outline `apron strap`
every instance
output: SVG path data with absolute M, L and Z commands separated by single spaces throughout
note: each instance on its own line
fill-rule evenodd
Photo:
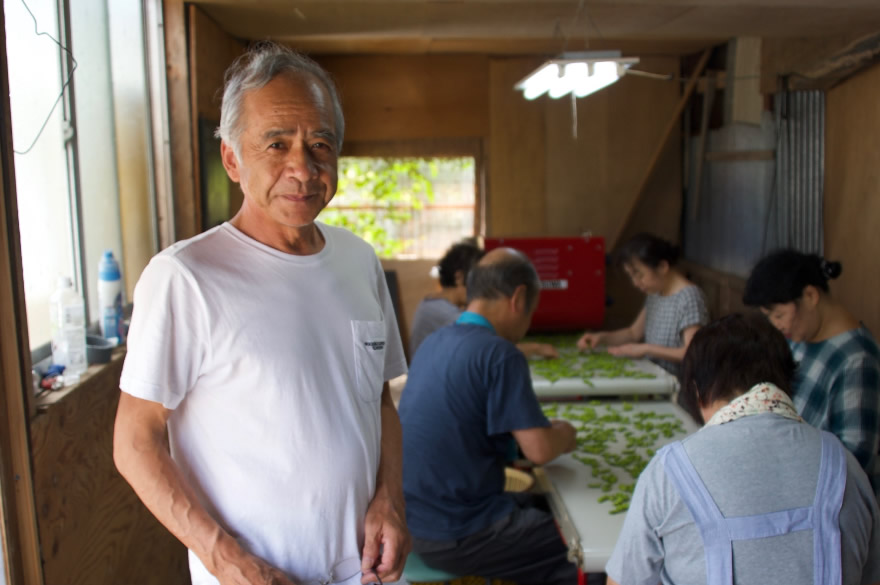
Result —
M 665 470 L 694 519 L 702 538 L 706 560 L 707 583 L 714 585 L 733 585 L 731 537 L 723 516 L 690 461 L 680 441 L 676 441 L 664 448 L 665 456 L 663 462 Z
M 842 446 L 833 435 L 823 431 L 821 437 L 822 449 L 816 495 L 811 506 L 784 510 L 766 514 L 726 518 L 721 513 L 686 453 L 680 441 L 672 443 L 660 451 L 665 470 L 693 518 L 702 538 L 706 557 L 707 583 L 714 585 L 733 585 L 732 542 L 736 540 L 750 540 L 782 535 L 801 530 L 813 530 L 814 585 L 842 585 L 839 519 L 846 479 L 846 461 Z
M 843 500 L 847 477 L 846 466 L 846 456 L 842 444 L 830 433 L 822 430 L 822 454 L 816 495 L 813 507 L 815 512 L 813 540 L 814 546 L 814 585 L 826 583 L 832 585 L 842 585 L 841 543 L 839 520 L 839 515 Z

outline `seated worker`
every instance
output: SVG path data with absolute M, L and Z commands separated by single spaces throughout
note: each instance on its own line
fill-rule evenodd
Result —
M 526 495 L 505 493 L 505 462 L 512 436 L 528 460 L 541 465 L 575 448 L 575 429 L 565 421 L 547 421 L 532 388 L 527 360 L 514 344 L 527 332 L 538 298 L 540 284 L 535 269 L 524 255 L 506 247 L 489 251 L 467 277 L 468 307 L 455 324 L 441 329 L 426 338 L 414 358 L 399 407 L 403 433 L 403 473 L 407 522 L 415 550 L 430 567 L 453 573 L 514 580 L 520 585 L 576 585 L 579 571 L 566 557 L 566 549 L 550 513 L 537 507 L 535 499 Z
M 460 315 L 467 301 L 466 281 L 469 271 L 484 254 L 472 239 L 467 239 L 451 246 L 438 263 L 440 290 L 425 297 L 418 306 L 415 312 L 409 340 L 410 355 L 412 359 L 422 341 L 435 330 L 453 323 Z
M 608 585 L 685 584 L 861 585 L 880 582 L 880 512 L 869 481 L 858 463 L 835 436 L 806 424 L 797 413 L 789 396 L 795 365 L 783 336 L 759 314 L 727 316 L 700 329 L 693 338 L 682 365 L 682 396 L 692 415 L 708 422 L 697 432 L 660 450 L 640 475 L 619 538 L 606 567 Z
M 828 280 L 839 276 L 843 267 L 837 262 L 828 262 L 816 255 L 790 250 L 779 250 L 768 255 L 757 263 L 747 281 L 743 299 L 746 305 L 758 307 L 787 339 L 798 367 L 794 385 L 793 400 L 798 413 L 809 423 L 818 428 L 835 434 L 854 455 L 866 472 L 880 499 L 880 351 L 871 333 L 839 302 L 829 292 Z
M 636 358 L 647 357 L 674 375 L 678 375 L 679 365 L 691 339 L 700 326 L 708 322 L 709 316 L 702 290 L 685 277 L 675 266 L 679 255 L 679 248 L 656 236 L 642 233 L 638 235 L 623 245 L 615 255 L 617 263 L 623 267 L 635 287 L 647 295 L 645 304 L 633 323 L 628 327 L 614 331 L 588 332 L 581 337 L 577 344 L 582 351 L 602 345 L 609 346 L 608 352 L 614 355 Z
M 425 297 L 418 306 L 414 315 L 409 341 L 410 359 L 414 358 L 416 351 L 426 337 L 438 329 L 454 323 L 461 314 L 467 302 L 467 291 L 466 284 L 468 273 L 485 253 L 471 237 L 451 246 L 438 264 L 440 290 Z M 558 358 L 558 352 L 551 344 L 530 342 L 523 342 L 516 346 L 528 357 Z

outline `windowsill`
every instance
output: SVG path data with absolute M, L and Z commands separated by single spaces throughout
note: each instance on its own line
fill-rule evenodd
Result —
M 122 363 L 126 354 L 126 346 L 121 346 L 114 349 L 110 362 L 91 365 L 81 377 L 80 382 L 62 388 L 58 390 L 45 390 L 35 396 L 34 400 L 37 415 L 45 412 L 54 405 L 62 402 L 68 397 L 79 390 L 111 383 L 118 386 L 118 376 L 121 372 Z

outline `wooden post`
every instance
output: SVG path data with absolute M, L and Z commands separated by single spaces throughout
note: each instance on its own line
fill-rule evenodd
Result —
M 607 250 L 612 250 L 616 247 L 622 234 L 623 234 L 643 196 L 647 184 L 660 158 L 666 144 L 675 127 L 684 108 L 697 85 L 700 77 L 708 62 L 712 48 L 707 48 L 701 56 L 697 65 L 692 74 L 661 138 L 651 158 L 631 204 L 616 233 L 608 241 Z
M 166 57 L 170 144 L 171 148 L 171 163 L 175 236 L 178 241 L 198 234 L 200 230 L 200 204 L 198 194 L 195 189 L 193 137 L 193 129 L 190 94 L 188 49 L 185 6 L 183 0 L 163 0 L 164 34 Z

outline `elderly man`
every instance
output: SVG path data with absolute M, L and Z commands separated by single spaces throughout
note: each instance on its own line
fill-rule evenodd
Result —
M 566 548 L 556 528 L 552 515 L 527 496 L 515 497 L 504 492 L 504 463 L 513 439 L 529 460 L 541 465 L 575 448 L 575 430 L 568 422 L 546 420 L 532 388 L 527 360 L 514 344 L 526 334 L 538 299 L 539 278 L 529 260 L 514 250 L 501 248 L 490 252 L 469 272 L 467 284 L 468 306 L 455 325 L 438 330 L 425 339 L 414 358 L 399 407 L 404 437 L 404 483 L 407 523 L 413 537 L 413 548 L 429 566 L 461 575 L 476 575 L 514 580 L 521 585 L 575 585 L 579 579 L 576 566 L 566 560 Z
M 290 585 L 308 583 L 366 583 L 399 578 L 409 545 L 401 482 L 401 430 L 386 381 L 405 372 L 405 359 L 381 266 L 370 246 L 349 232 L 314 221 L 335 194 L 337 185 L 337 161 L 343 137 L 343 118 L 337 92 L 327 74 L 315 62 L 275 44 L 263 44 L 238 60 L 227 74 L 219 131 L 222 160 L 231 179 L 239 183 L 245 197 L 239 212 L 227 223 L 159 253 L 138 280 L 114 437 L 114 457 L 118 468 L 151 512 L 188 548 L 194 585 Z

